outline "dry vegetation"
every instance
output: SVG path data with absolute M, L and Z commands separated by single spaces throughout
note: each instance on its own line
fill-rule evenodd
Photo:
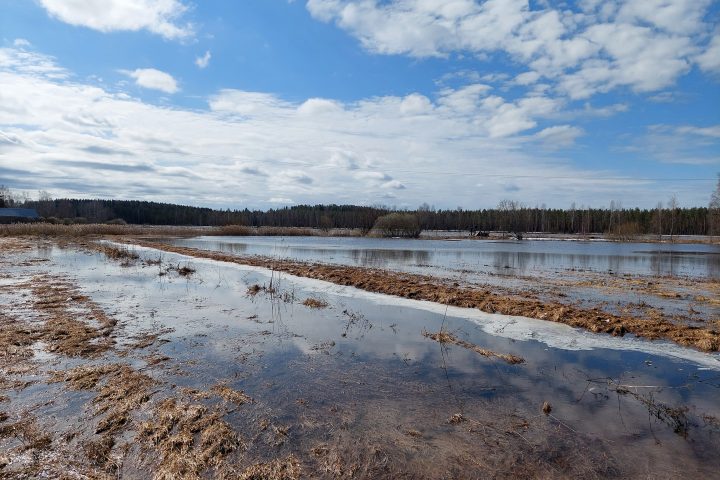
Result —
M 423 335 L 442 344 L 453 344 L 473 351 L 483 356 L 490 358 L 498 358 L 510 364 L 518 364 L 525 363 L 525 360 L 521 357 L 515 355 L 499 353 L 483 348 L 469 342 L 459 339 L 449 332 L 442 330 L 434 334 L 423 330 Z
M 310 308 L 320 309 L 328 307 L 328 303 L 324 300 L 310 297 L 301 302 L 304 303 L 302 304 Z
M 155 468 L 154 478 L 159 480 L 182 479 L 199 479 L 207 469 L 220 467 L 225 456 L 242 446 L 240 438 L 227 423 L 221 420 L 221 415 L 217 412 L 211 412 L 204 405 L 184 403 L 170 398 L 159 403 L 152 412 L 152 419 L 141 424 L 140 437 L 144 443 L 144 449 L 158 453 L 159 461 Z
M 329 230 L 297 227 L 273 227 L 269 226 L 255 227 L 236 225 L 230 225 L 218 227 L 169 226 L 127 225 L 101 224 L 76 224 L 70 225 L 47 223 L 17 223 L 0 225 L 0 237 L 38 236 L 75 238 L 93 236 L 196 236 L 200 235 L 217 236 L 339 236 L 345 237 L 354 236 L 359 236 L 363 233 L 358 229 L 333 229 Z
M 307 277 L 359 288 L 373 292 L 467 308 L 476 308 L 485 312 L 516 316 L 522 316 L 561 323 L 586 329 L 596 333 L 607 333 L 618 337 L 628 333 L 648 339 L 666 339 L 685 346 L 689 346 L 705 351 L 711 352 L 720 350 L 720 332 L 712 324 L 702 327 L 672 322 L 664 318 L 646 318 L 630 315 L 617 315 L 596 308 L 588 309 L 573 306 L 554 301 L 541 301 L 536 299 L 498 294 L 486 289 L 466 288 L 451 284 L 441 284 L 437 279 L 428 276 L 359 267 L 309 263 L 260 257 L 241 257 L 222 253 L 133 239 L 134 243 L 165 251 L 202 258 L 261 267 L 298 276 Z

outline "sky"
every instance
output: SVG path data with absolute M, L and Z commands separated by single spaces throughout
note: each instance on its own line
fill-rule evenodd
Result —
M 680 206 L 706 206 L 720 174 L 720 1 L 702 0 L 294 0 L 0 0 L 0 183 L 36 198 L 41 189 L 54 197 L 138 199 L 222 208 L 272 208 L 300 204 L 359 204 L 415 208 L 424 202 L 439 208 L 492 208 L 502 199 L 555 208 L 594 206 L 653 207 L 675 195 Z

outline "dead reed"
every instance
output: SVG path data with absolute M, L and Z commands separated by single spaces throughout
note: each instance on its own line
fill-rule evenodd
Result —
M 431 333 L 424 331 L 421 333 L 426 337 L 436 341 L 442 344 L 454 344 L 473 351 L 483 356 L 490 358 L 498 358 L 510 364 L 518 364 L 525 363 L 525 359 L 516 355 L 499 353 L 483 348 L 469 342 L 459 339 L 450 333 L 444 330 L 442 330 L 436 333 Z

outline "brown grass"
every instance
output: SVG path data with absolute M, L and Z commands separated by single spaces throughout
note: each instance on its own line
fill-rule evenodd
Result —
M 173 479 L 199 479 L 209 468 L 219 466 L 225 456 L 241 446 L 239 436 L 221 419 L 219 413 L 210 413 L 206 407 L 201 405 L 179 403 L 174 399 L 166 399 L 156 407 L 151 420 L 142 424 L 139 437 L 145 442 L 145 451 L 159 454 L 158 464 L 153 478 L 158 480 Z
M 52 438 L 38 426 L 35 418 L 24 412 L 17 421 L 10 423 L 4 424 L 0 426 L 0 438 L 9 437 L 14 437 L 22 443 L 21 451 L 38 450 L 44 450 L 49 449 L 52 444 Z
M 239 475 L 239 480 L 296 480 L 300 478 L 301 470 L 299 461 L 292 455 L 284 459 L 277 459 L 267 463 L 258 463 L 248 468 Z
M 0 323 L 3 327 L 0 331 L 0 357 L 9 358 L 32 357 L 30 346 L 39 341 L 45 342 L 49 351 L 73 357 L 93 358 L 112 348 L 114 343 L 110 337 L 117 322 L 86 296 L 82 295 L 77 288 L 61 277 L 45 275 L 39 275 L 24 283 L 13 285 L 12 289 L 29 290 L 32 295 L 20 301 L 37 313 L 37 317 L 17 319 L 0 314 Z
M 224 384 L 219 384 L 211 387 L 211 392 L 225 400 L 225 401 L 234 403 L 239 406 L 248 403 L 252 403 L 253 399 L 247 395 L 242 391 L 235 390 L 228 386 Z
M 81 366 L 65 372 L 53 372 L 50 382 L 67 382 L 71 388 L 77 390 L 97 390 L 97 395 L 93 400 L 96 415 L 103 415 L 98 424 L 95 433 L 112 435 L 124 429 L 131 419 L 133 412 L 150 399 L 151 393 L 150 388 L 155 385 L 155 381 L 146 375 L 133 370 L 129 365 L 119 364 L 107 364 L 92 366 Z
M 112 348 L 114 341 L 109 338 L 117 322 L 105 314 L 103 310 L 82 294 L 72 285 L 60 278 L 45 275 L 34 277 L 29 284 L 34 298 L 34 310 L 41 313 L 45 321 L 43 325 L 36 333 L 36 339 L 44 341 L 50 345 L 49 350 L 69 356 L 95 357 Z M 82 313 L 78 313 L 77 308 L 82 309 Z
M 249 227 L 237 225 L 231 225 L 219 227 L 165 226 L 91 224 L 81 224 L 69 225 L 45 223 L 20 223 L 18 224 L 0 225 L 0 237 L 40 236 L 51 237 L 64 237 L 75 238 L 93 236 L 196 236 L 200 235 L 219 236 L 362 236 L 362 231 L 358 229 L 335 229 L 327 230 L 298 227 L 274 227 L 270 226 L 256 227 Z
M 103 243 L 92 242 L 85 244 L 86 248 L 102 253 L 110 259 L 123 262 L 127 262 L 136 260 L 140 258 L 138 254 L 127 247 L 120 247 Z
M 310 308 L 320 309 L 328 307 L 328 303 L 327 302 L 323 300 L 310 297 L 303 301 L 303 305 L 304 305 Z
M 453 344 L 473 351 L 483 356 L 490 358 L 498 358 L 510 364 L 518 364 L 525 363 L 525 360 L 521 357 L 515 355 L 498 353 L 478 346 L 469 342 L 459 339 L 447 331 L 442 330 L 436 333 L 430 333 L 424 330 L 422 335 L 443 344 Z
M 702 327 L 680 323 L 675 323 L 663 318 L 645 318 L 628 314 L 618 315 L 595 309 L 588 309 L 551 301 L 505 295 L 478 288 L 465 288 L 457 285 L 445 284 L 435 278 L 428 276 L 361 267 L 309 263 L 261 257 L 242 257 L 221 253 L 139 240 L 131 241 L 152 248 L 175 253 L 220 261 L 261 267 L 294 275 L 322 280 L 342 285 L 351 286 L 373 292 L 467 308 L 476 308 L 485 312 L 526 317 L 561 323 L 586 329 L 596 333 L 606 333 L 619 336 L 629 333 L 648 339 L 666 339 L 685 346 L 690 346 L 705 351 L 717 351 L 720 347 L 720 332 L 712 326 Z

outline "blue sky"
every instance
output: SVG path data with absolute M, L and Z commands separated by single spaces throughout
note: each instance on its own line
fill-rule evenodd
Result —
M 137 198 L 226 208 L 264 208 L 303 203 L 382 204 L 413 208 L 425 201 L 438 207 L 489 208 L 506 198 L 556 207 L 608 205 L 613 199 L 628 207 L 650 207 L 675 195 L 683 206 L 707 205 L 720 165 L 720 4 L 707 0 L 632 0 L 560 2 L 501 0 L 358 0 L 247 0 L 242 2 L 165 0 L 0 0 L 0 183 L 33 196 L 42 189 L 57 197 Z

